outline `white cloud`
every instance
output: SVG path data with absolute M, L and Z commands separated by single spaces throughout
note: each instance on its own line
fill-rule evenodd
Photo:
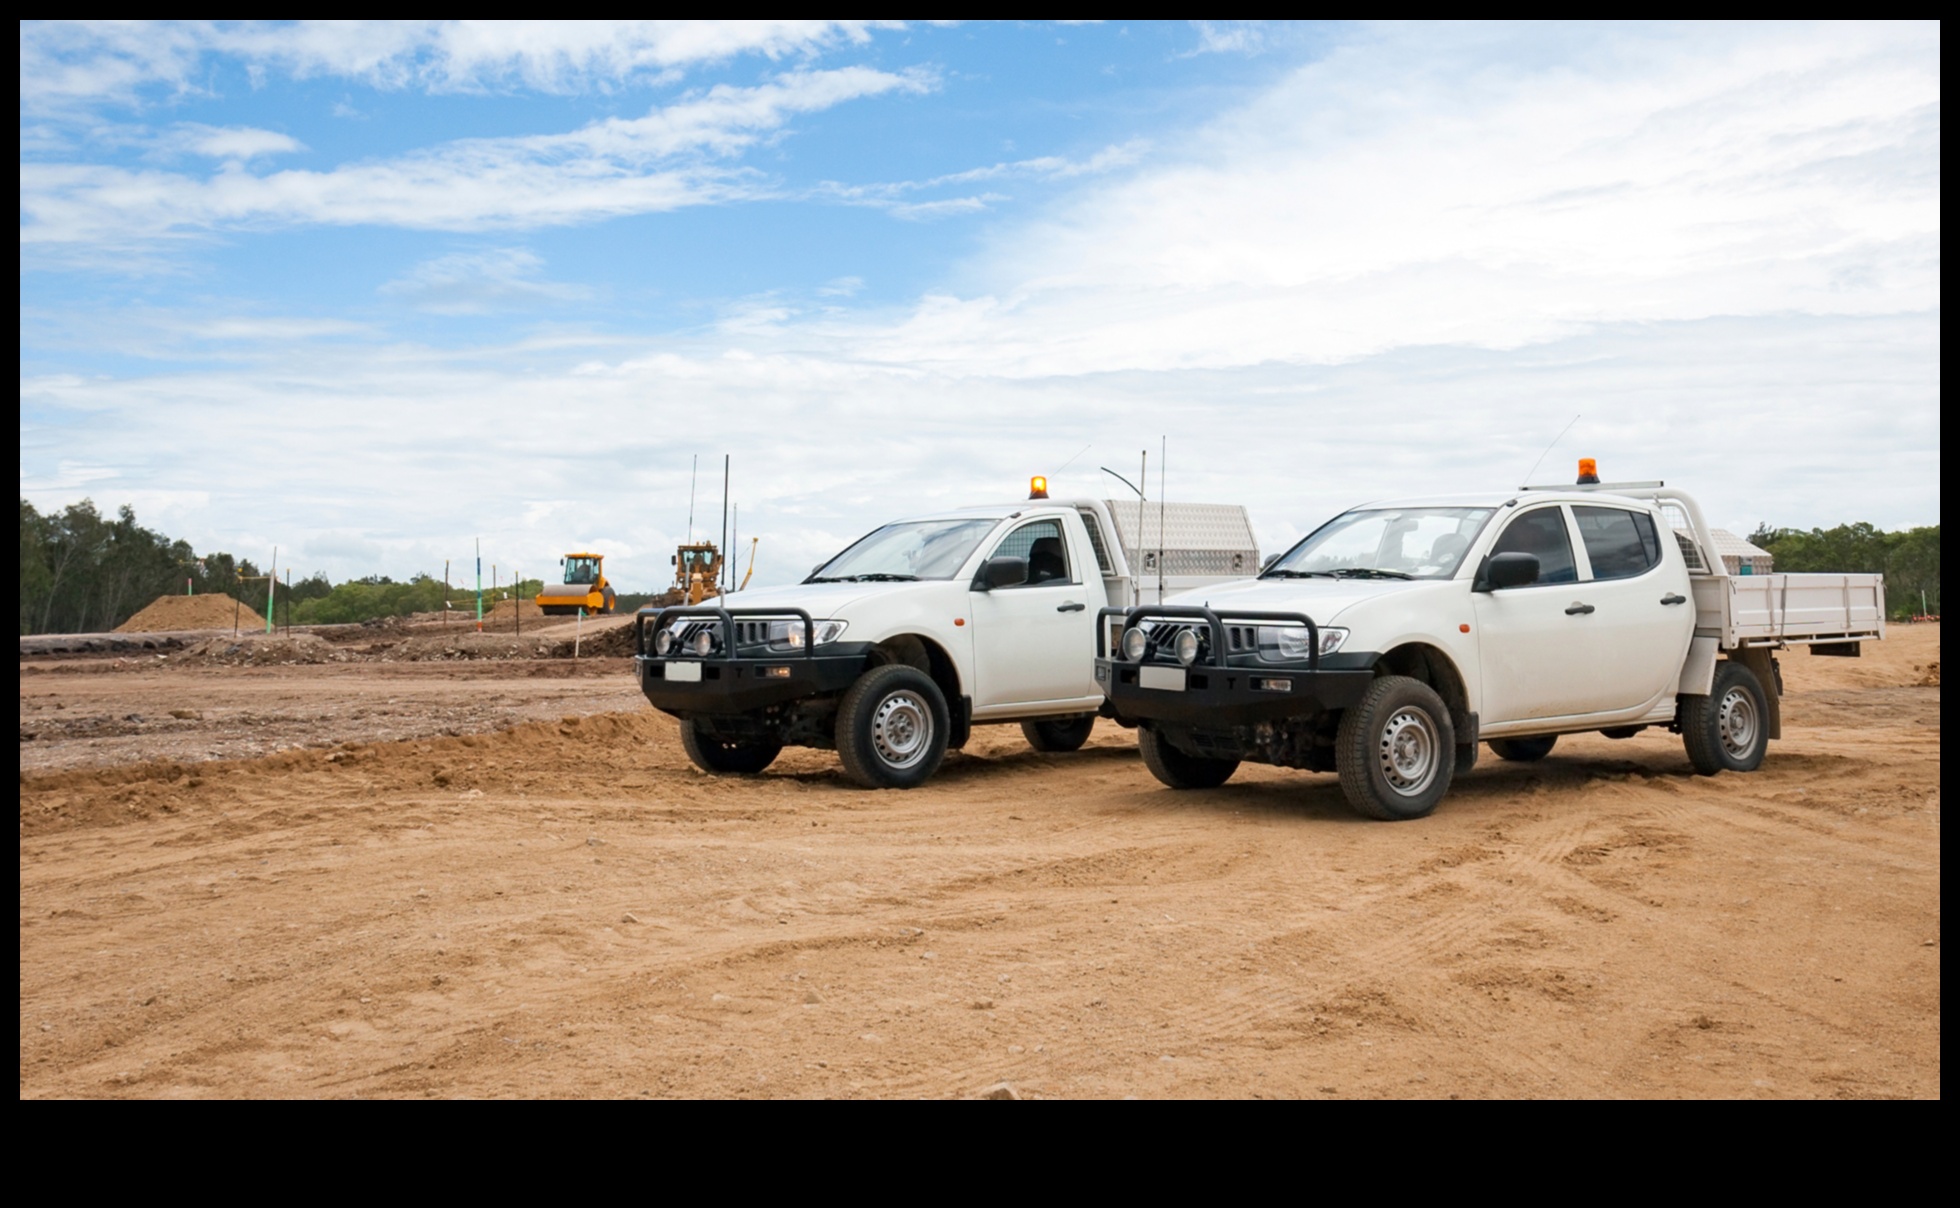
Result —
M 1599 323 L 1775 313 L 1886 313 L 1939 305 L 1939 32 L 1928 26 L 1847 28 L 1594 31 L 1550 55 L 1526 29 L 1464 47 L 1431 26 L 1385 31 L 1300 70 L 1252 105 L 1198 130 L 1179 154 L 1162 147 L 1144 167 L 1091 184 L 1043 219 L 1002 229 L 955 294 L 925 298 L 905 322 L 832 332 L 859 356 L 894 363 L 1027 375 L 1346 360 L 1409 345 L 1452 344 L 1512 348 L 1574 334 Z
M 542 258 L 523 248 L 496 248 L 474 251 L 451 253 L 421 262 L 400 277 L 381 286 L 380 292 L 403 300 L 425 311 L 454 315 L 486 313 L 497 310 L 584 299 L 593 292 L 585 287 L 544 279 Z
M 459 140 L 424 152 L 333 168 L 257 173 L 232 160 L 210 176 L 87 164 L 23 162 L 20 168 L 23 246 L 84 244 L 114 249 L 165 237 L 229 227 L 310 223 L 371 224 L 461 231 L 558 225 L 765 194 L 769 190 L 751 175 L 716 162 L 780 131 L 796 115 L 890 92 L 924 92 L 934 85 L 928 74 L 850 67 L 828 71 L 794 71 L 756 87 L 716 86 L 634 119 L 607 119 L 561 134 Z
M 249 160 L 271 155 L 295 153 L 305 149 L 301 143 L 287 135 L 273 131 L 248 127 L 215 127 L 194 123 L 184 123 L 175 128 L 167 142 L 197 155 L 226 160 Z
M 38 22 L 21 25 L 20 78 L 22 112 L 57 112 L 106 102 L 132 104 L 146 88 L 178 93 L 201 91 L 206 61 L 220 55 L 238 58 L 260 77 L 271 70 L 297 78 L 336 76 L 383 88 L 420 87 L 436 93 L 518 87 L 560 93 L 619 87 L 643 80 L 666 80 L 674 71 L 754 53 L 774 60 L 815 55 L 838 46 L 864 43 L 875 28 L 894 28 L 894 23 L 850 21 L 638 21 L 432 22 L 366 21 L 274 23 L 157 22 L 153 23 Z

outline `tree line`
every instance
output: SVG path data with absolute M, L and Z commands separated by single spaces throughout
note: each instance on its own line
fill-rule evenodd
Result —
M 369 576 L 335 585 L 320 573 L 272 587 L 254 562 L 225 552 L 196 553 L 189 543 L 142 526 L 128 504 L 108 518 L 89 499 L 43 515 L 25 499 L 20 500 L 19 633 L 109 632 L 163 594 L 223 594 L 237 598 L 263 615 L 273 607 L 277 624 L 348 623 L 441 610 L 446 599 L 460 615 L 475 616 L 475 592 L 422 574 L 400 584 L 385 576 Z M 498 598 L 533 597 L 543 585 L 534 579 L 485 592 L 485 610 Z
M 1867 523 L 1861 522 L 1828 529 L 1803 530 L 1759 525 L 1748 540 L 1774 555 L 1774 571 L 1878 573 L 1885 574 L 1888 610 L 1895 619 L 1908 618 L 1924 609 L 1933 615 L 1940 614 L 1940 525 L 1924 526 L 1896 532 L 1884 532 Z

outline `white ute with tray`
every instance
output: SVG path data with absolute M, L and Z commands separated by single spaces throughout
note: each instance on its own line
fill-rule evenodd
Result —
M 1036 478 L 1028 501 L 938 512 L 881 526 L 821 565 L 799 586 L 741 592 L 710 604 L 642 610 L 637 619 L 637 669 L 643 693 L 654 706 L 678 717 L 686 753 L 703 770 L 719 773 L 759 773 L 788 745 L 837 749 L 846 774 L 866 787 L 910 787 L 926 780 L 977 724 L 1018 723 L 1036 750 L 1063 752 L 1082 747 L 1105 700 L 1094 677 L 1095 619 L 1105 607 L 1151 604 L 1167 594 L 1244 578 L 1257 570 L 1258 554 L 1244 509 L 1228 505 L 1170 504 L 1048 499 L 1045 480 Z
M 1107 609 L 1099 626 L 1096 673 L 1118 721 L 1137 726 L 1144 761 L 1161 782 L 1179 789 L 1221 785 L 1244 760 L 1339 774 L 1344 796 L 1357 812 L 1379 819 L 1421 818 L 1436 807 L 1455 776 L 1474 766 L 1480 740 L 1505 760 L 1532 761 L 1548 755 L 1561 734 L 1594 730 L 1618 740 L 1656 726 L 1680 734 L 1695 772 L 1753 771 L 1780 730 L 1779 649 L 1805 645 L 1814 655 L 1853 655 L 1885 634 L 1885 584 L 1878 574 L 1729 574 L 1696 500 L 1659 482 L 1602 484 L 1586 458 L 1577 484 L 1485 495 L 1376 502 L 1342 513 L 1271 562 L 1256 579 L 1126 609 Z

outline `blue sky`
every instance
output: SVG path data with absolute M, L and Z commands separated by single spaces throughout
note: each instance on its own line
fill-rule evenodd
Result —
M 483 540 L 486 560 L 544 570 L 575 545 L 606 550 L 628 586 L 655 586 L 685 525 L 690 460 L 732 454 L 744 533 L 763 537 L 757 582 L 784 581 L 880 520 L 933 507 L 1013 497 L 1036 471 L 1070 494 L 1108 494 L 1099 463 L 1127 470 L 1168 435 L 1172 497 L 1246 503 L 1271 549 L 1358 500 L 1413 492 L 1509 487 L 1575 413 L 1542 478 L 1585 453 L 1615 474 L 1686 484 L 1723 524 L 1937 523 L 1939 507 L 1939 32 L 1936 25 L 1565 26 L 700 24 L 429 25 L 21 26 L 21 495 L 46 508 L 90 496 L 197 544 L 341 576 L 434 569 Z

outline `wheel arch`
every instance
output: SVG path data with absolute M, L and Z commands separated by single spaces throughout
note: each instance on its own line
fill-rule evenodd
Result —
M 957 709 L 962 696 L 962 689 L 957 666 L 949 652 L 933 638 L 918 633 L 903 633 L 887 637 L 874 644 L 868 661 L 870 667 L 899 662 L 925 672 L 941 690 L 951 708 Z
M 1435 691 L 1449 710 L 1459 744 L 1476 742 L 1477 726 L 1475 716 L 1470 707 L 1469 687 L 1462 671 L 1446 651 L 1428 642 L 1409 641 L 1393 646 L 1378 657 L 1372 667 L 1377 676 L 1398 675 L 1417 680 Z

